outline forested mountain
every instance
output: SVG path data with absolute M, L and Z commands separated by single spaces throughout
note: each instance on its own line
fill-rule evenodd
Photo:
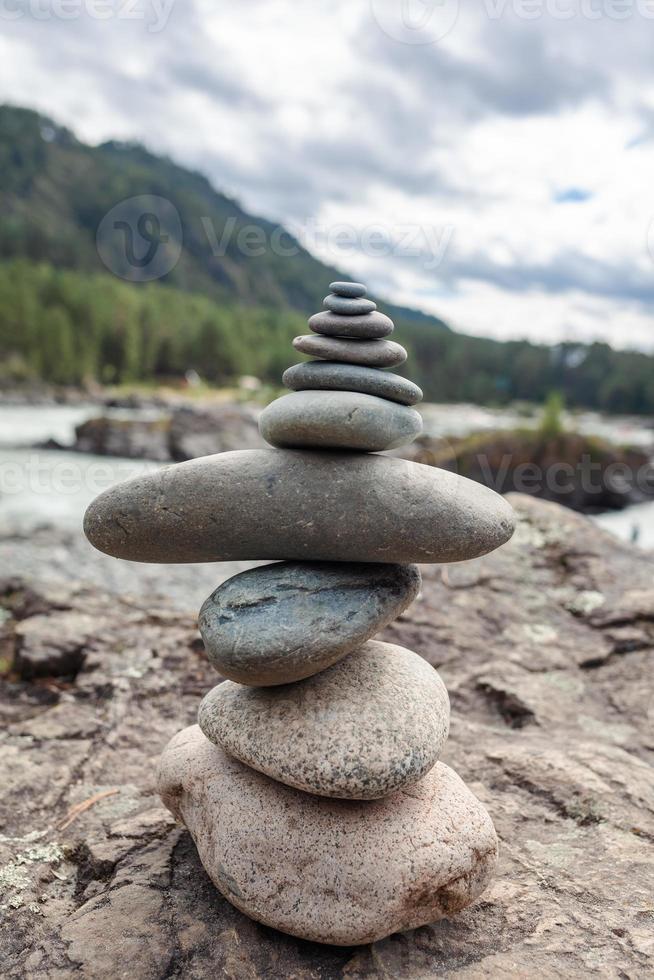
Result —
M 100 259 L 95 238 L 105 216 L 120 203 L 142 195 L 156 196 L 170 202 L 180 219 L 179 232 L 183 242 L 177 263 L 158 283 L 209 296 L 219 301 L 297 310 L 308 315 L 320 308 L 328 283 L 344 274 L 314 259 L 291 235 L 278 225 L 246 213 L 235 201 L 214 190 L 205 177 L 154 155 L 139 145 L 111 142 L 93 148 L 78 141 L 70 131 L 29 109 L 0 106 L 0 257 L 46 261 L 60 268 L 107 272 L 106 261 L 114 272 L 125 262 L 125 241 L 119 234 L 103 240 L 103 245 L 116 253 Z M 415 311 L 382 304 L 396 318 L 420 322 L 446 329 L 442 321 Z M 164 227 L 166 235 L 175 236 L 175 229 Z M 139 275 L 134 266 L 128 271 Z
M 93 148 L 80 143 L 69 131 L 30 110 L 0 106 L 0 381 L 40 378 L 62 384 L 80 384 L 87 380 L 134 381 L 176 377 L 193 367 L 209 382 L 228 383 L 246 372 L 275 383 L 293 358 L 289 338 L 306 330 L 305 316 L 319 309 L 329 281 L 343 275 L 316 260 L 281 228 L 244 212 L 237 203 L 214 190 L 205 178 L 135 145 L 109 143 Z M 604 344 L 567 344 L 552 348 L 521 342 L 502 343 L 452 332 L 439 319 L 381 303 L 396 321 L 398 338 L 411 352 L 411 374 L 431 400 L 501 403 L 517 399 L 542 401 L 551 390 L 560 390 L 570 405 L 628 412 L 654 412 L 654 358 L 638 353 L 616 352 Z M 180 218 L 183 243 L 178 262 L 155 282 L 128 282 L 106 270 L 117 270 L 125 259 L 114 239 L 105 242 L 102 262 L 95 241 L 104 216 L 119 202 L 145 193 L 171 200 Z M 255 254 L 238 240 L 240 229 L 258 229 L 260 240 L 279 244 Z M 211 236 L 224 243 L 221 249 L 211 248 Z M 172 233 L 167 247 L 178 246 Z

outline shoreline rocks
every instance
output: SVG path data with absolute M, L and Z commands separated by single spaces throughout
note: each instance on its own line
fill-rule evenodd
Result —
M 599 437 L 570 432 L 547 436 L 536 430 L 478 433 L 445 441 L 423 436 L 402 455 L 417 462 L 454 471 L 502 493 L 520 492 L 561 504 L 573 510 L 588 514 L 594 514 L 619 510 L 654 498 L 654 463 L 651 452 L 641 448 L 615 445 Z
M 257 424 L 258 412 L 251 406 L 232 403 L 199 405 L 164 405 L 158 409 L 133 408 L 116 410 L 108 407 L 107 413 L 88 419 L 75 428 L 75 443 L 70 447 L 55 444 L 51 447 L 97 455 L 171 462 L 184 461 L 213 453 L 261 447 L 263 443 Z
M 336 980 L 509 978 L 516 974 L 584 980 L 597 974 L 599 949 L 603 974 L 639 976 L 647 972 L 650 938 L 643 902 L 651 893 L 651 838 L 654 833 L 654 772 L 646 760 L 651 752 L 652 591 L 654 555 L 621 543 L 582 516 L 551 503 L 513 495 L 510 499 L 520 516 L 519 530 L 507 547 L 464 566 L 424 566 L 421 598 L 379 637 L 415 650 L 438 669 L 452 696 L 452 734 L 440 758 L 457 772 L 490 812 L 501 840 L 499 862 L 487 890 L 468 909 L 439 923 L 368 946 L 344 947 L 304 942 L 252 921 L 219 893 L 203 868 L 191 835 L 158 800 L 153 778 L 154 761 L 175 732 L 195 723 L 199 699 L 220 680 L 199 652 L 191 603 L 176 611 L 177 591 L 167 576 L 195 572 L 191 566 L 158 566 L 159 600 L 147 594 L 146 568 L 96 556 L 111 578 L 94 577 L 91 548 L 74 551 L 40 536 L 4 541 L 5 566 L 29 578 L 4 586 L 4 656 L 29 653 L 14 633 L 36 618 L 44 623 L 47 646 L 63 634 L 79 642 L 78 617 L 91 622 L 86 659 L 75 680 L 3 681 L 4 770 L 2 866 L 21 873 L 20 889 L 7 883 L 1 945 L 6 980 L 24 980 L 27 966 L 37 973 L 113 979 L 127 942 L 132 978 L 213 980 L 217 977 L 318 977 Z M 118 791 L 95 804 L 52 838 L 67 855 L 54 865 L 49 840 L 25 841 L 66 820 L 70 809 L 105 787 Z M 211 566 L 203 566 L 196 607 L 211 590 Z

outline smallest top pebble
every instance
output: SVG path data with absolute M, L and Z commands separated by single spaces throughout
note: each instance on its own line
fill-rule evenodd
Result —
M 365 297 L 367 294 L 367 289 L 365 285 L 357 282 L 337 282 L 330 283 L 329 288 L 331 292 L 343 297 L 354 298 Z

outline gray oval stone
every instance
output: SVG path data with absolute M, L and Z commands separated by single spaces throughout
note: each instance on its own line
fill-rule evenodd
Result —
M 330 284 L 329 288 L 331 292 L 344 297 L 355 298 L 367 296 L 367 288 L 364 284 L 356 282 L 345 282 L 337 281 Z
M 396 366 L 407 360 L 407 354 L 405 348 L 395 342 L 386 340 L 361 340 L 309 335 L 303 335 L 293 339 L 293 346 L 303 353 L 322 359 L 382 368 Z
M 327 361 L 311 361 L 294 365 L 285 371 L 282 380 L 286 387 L 296 391 L 309 390 L 336 390 L 361 392 L 407 405 L 412 405 L 421 401 L 423 396 L 422 390 L 412 382 L 398 375 L 374 368 Z
M 389 565 L 354 563 L 281 562 L 248 570 L 228 579 L 204 603 L 199 614 L 199 626 L 210 661 L 222 676 L 246 685 L 279 685 L 305 678 L 334 664 L 397 618 L 417 596 L 422 581 L 416 565 Z
M 344 799 L 378 799 L 415 783 L 436 764 L 449 731 L 449 702 L 446 688 L 434 668 L 416 654 L 400 646 L 372 640 L 331 667 L 295 684 L 271 688 L 252 688 L 226 681 L 206 694 L 199 708 L 198 723 L 206 736 L 240 761 L 286 785 L 318 795 Z
M 263 449 L 223 453 L 169 466 L 122 483 L 100 494 L 88 507 L 83 524 L 88 540 L 99 550 L 119 558 L 147 562 L 195 562 L 255 559 L 373 562 L 408 564 L 467 560 L 489 552 L 506 542 L 513 534 L 515 515 L 507 501 L 489 488 L 441 469 L 400 459 L 371 454 Z
M 194 725 L 178 733 L 164 751 L 159 768 L 158 790 L 166 807 L 188 828 L 207 872 L 224 897 L 254 920 L 307 940 L 345 946 L 370 943 L 395 933 L 451 917 L 478 897 L 490 881 L 497 861 L 497 839 L 489 814 L 452 769 L 440 762 L 408 792 L 375 801 L 343 801 L 322 798 L 287 787 L 229 757 Z
M 340 296 L 335 294 L 331 294 L 324 298 L 323 305 L 326 309 L 337 314 L 350 316 L 363 315 L 370 313 L 376 310 L 376 305 L 373 301 L 363 298 L 351 298 Z
M 366 339 L 378 339 L 390 335 L 394 329 L 393 321 L 384 314 L 376 311 L 363 315 L 353 316 L 345 316 L 327 311 L 314 314 L 309 320 L 308 324 L 312 331 L 322 335 Z
M 283 448 L 344 449 L 372 452 L 387 450 L 409 443 L 422 431 L 422 417 L 413 409 L 389 400 L 358 392 L 326 390 L 304 390 L 283 396 L 268 405 L 259 418 L 259 429 L 262 436 L 269 444 Z

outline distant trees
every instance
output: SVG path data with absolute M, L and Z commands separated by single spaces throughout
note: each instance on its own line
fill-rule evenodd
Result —
M 191 368 L 208 382 L 226 385 L 243 373 L 277 384 L 285 367 L 295 359 L 289 345 L 292 335 L 306 331 L 304 316 L 317 311 L 329 281 L 342 276 L 317 260 L 278 226 L 246 213 L 237 202 L 214 190 L 206 179 L 136 145 L 111 142 L 97 147 L 83 145 L 70 132 L 34 111 L 0 105 L 0 380 L 38 379 L 75 385 L 93 379 L 103 382 L 136 382 L 183 376 Z M 503 343 L 450 332 L 442 322 L 415 312 L 387 307 L 397 326 L 397 337 L 411 352 L 406 371 L 423 387 L 427 399 L 499 404 L 520 400 L 542 403 L 550 391 L 560 391 L 567 405 L 633 413 L 654 413 L 654 358 L 637 352 L 615 352 L 605 344 L 562 344 L 553 348 L 522 342 Z M 118 203 L 143 194 L 162 195 L 179 213 L 183 228 L 183 247 L 177 264 L 162 281 L 134 286 L 108 274 L 95 245 L 101 219 Z M 254 231 L 268 246 L 257 255 L 238 243 Z
M 588 408 L 621 413 L 646 414 L 654 412 L 654 357 L 635 351 L 615 351 L 603 342 L 586 345 L 571 343 L 548 347 L 523 341 L 498 342 L 488 339 L 435 330 L 397 321 L 399 339 L 411 349 L 412 357 L 407 366 L 412 378 L 418 382 L 430 399 L 444 402 L 461 401 L 500 405 L 513 401 L 544 402 L 551 391 L 557 391 L 570 408 Z
M 181 376 L 192 367 L 209 383 L 226 384 L 247 373 L 278 381 L 291 356 L 290 339 L 305 328 L 303 318 L 293 313 L 234 305 L 221 305 L 207 298 L 158 285 L 134 286 L 101 274 L 88 275 L 23 260 L 0 264 L 0 380 L 34 378 L 57 384 L 75 385 L 91 379 L 107 383 L 146 381 Z
M 126 283 L 109 275 L 61 269 L 22 258 L 0 264 L 0 381 L 9 382 L 32 378 L 58 384 L 79 385 L 92 380 L 108 383 L 151 381 L 181 377 L 192 368 L 208 383 L 226 386 L 245 373 L 277 385 L 285 368 L 296 359 L 290 344 L 292 337 L 307 330 L 304 316 L 287 310 L 218 300 L 157 283 L 138 285 Z M 428 323 L 397 321 L 397 336 L 410 352 L 405 372 L 422 386 L 427 400 L 503 404 L 517 400 L 542 403 L 552 391 L 558 392 L 568 406 L 629 413 L 654 413 L 654 359 L 638 352 L 616 352 L 604 344 L 567 344 L 552 348 L 521 342 L 502 343 L 446 331 Z

